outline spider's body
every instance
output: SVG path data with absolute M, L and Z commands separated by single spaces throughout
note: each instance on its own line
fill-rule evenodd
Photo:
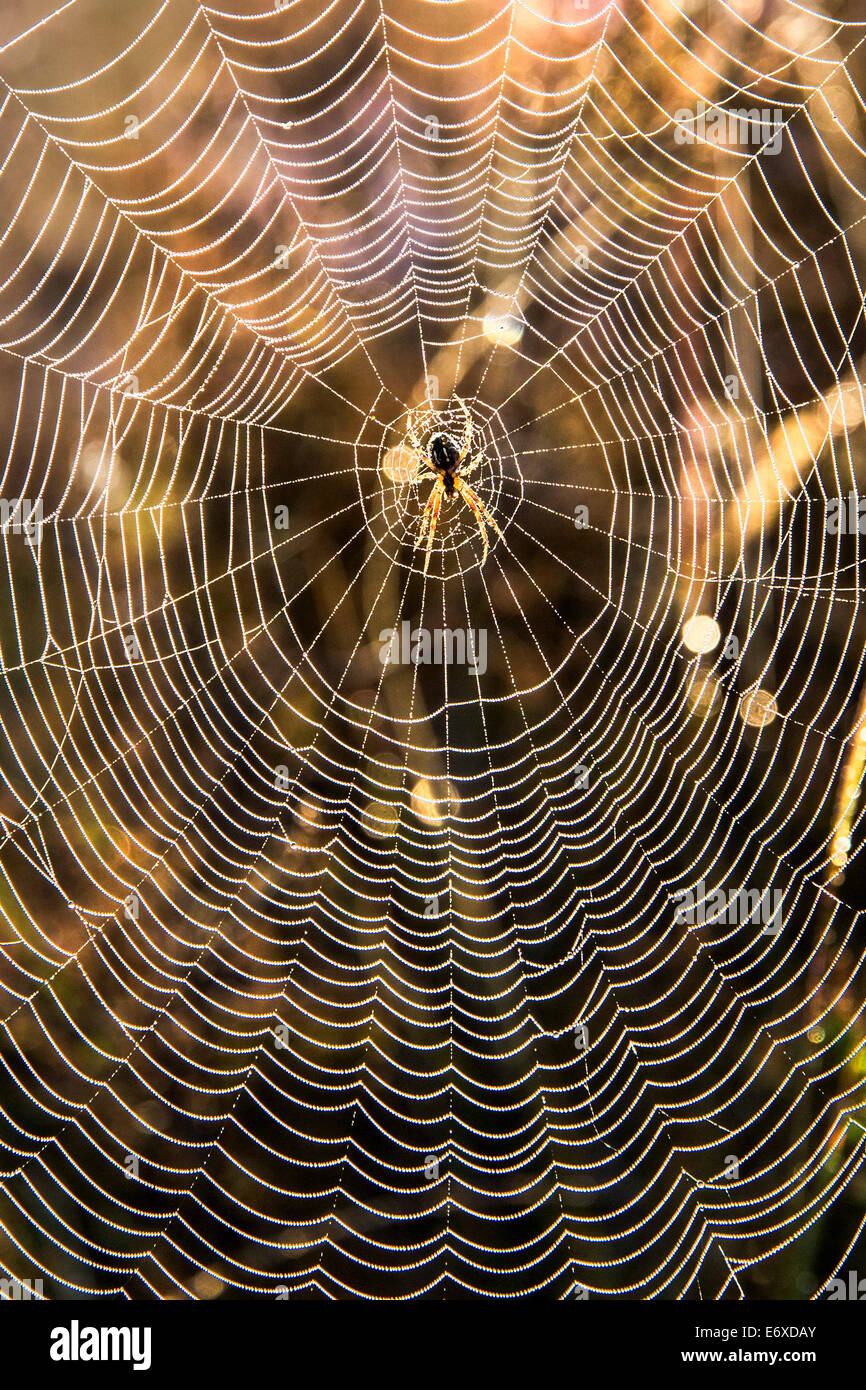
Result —
M 408 481 L 413 485 L 432 477 L 434 482 L 423 512 L 416 542 L 416 547 L 426 540 L 424 572 L 428 569 L 443 496 L 448 502 L 455 496 L 461 497 L 473 512 L 484 546 L 483 564 L 489 549 L 486 526 L 490 524 L 499 536 L 501 532 L 492 515 L 463 475 L 475 468 L 483 460 L 483 451 L 478 453 L 467 463 L 473 435 L 472 419 L 464 402 L 457 398 L 464 415 L 465 425 L 463 436 L 459 444 L 448 434 L 440 431 L 432 435 L 425 449 L 419 441 L 411 423 L 407 434 L 416 458 L 415 474 Z
M 442 477 L 446 497 L 452 496 L 455 491 L 455 476 L 460 467 L 460 452 L 453 439 L 448 434 L 436 434 L 431 438 L 428 448 L 429 462 L 433 469 Z

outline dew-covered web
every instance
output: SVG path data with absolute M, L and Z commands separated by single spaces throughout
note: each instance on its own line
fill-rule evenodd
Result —
M 180 0 L 26 0 L 0 17 L 0 301 L 2 577 L 0 1267 L 47 1297 L 577 1297 L 700 1298 L 817 1294 L 856 1258 L 866 1174 L 861 782 L 866 754 L 861 514 L 864 473 L 866 27 L 854 4 L 776 0 L 507 0 L 251 0 L 228 10 Z M 417 480 L 409 438 L 464 430 L 472 419 L 475 491 L 496 522 L 488 553 L 466 503 L 444 501 L 426 569 L 417 536 L 433 477 Z

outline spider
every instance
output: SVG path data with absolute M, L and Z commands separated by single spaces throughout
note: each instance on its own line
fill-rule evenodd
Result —
M 434 539 L 443 498 L 461 497 L 473 513 L 483 544 L 482 566 L 489 552 L 488 525 L 501 537 L 502 533 L 493 516 L 475 491 L 465 480 L 465 475 L 478 466 L 484 457 L 483 450 L 476 453 L 469 463 L 464 463 L 470 452 L 473 436 L 473 423 L 469 410 L 461 398 L 455 397 L 466 421 L 459 444 L 447 433 L 440 431 L 432 435 L 425 450 L 418 439 L 414 423 L 410 421 L 407 436 L 415 455 L 415 472 L 407 480 L 412 487 L 432 476 L 435 480 L 424 509 L 415 543 L 417 549 L 426 541 L 424 573 L 428 571 Z

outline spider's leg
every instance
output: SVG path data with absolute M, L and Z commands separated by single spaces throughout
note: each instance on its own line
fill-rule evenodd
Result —
M 459 494 L 469 505 L 475 516 L 482 539 L 484 550 L 482 564 L 486 561 L 489 550 L 489 542 L 485 523 L 489 524 L 501 538 L 502 533 L 497 523 L 489 511 L 470 485 L 464 482 L 461 478 L 456 478 L 455 487 Z
M 471 446 L 473 435 L 473 422 L 469 411 L 464 401 L 458 396 L 455 397 L 464 415 L 465 423 L 465 429 L 463 439 L 461 443 L 459 457 L 457 466 L 459 467 L 463 460 L 467 455 Z
M 481 516 L 501 538 L 503 534 L 494 517 L 473 488 L 458 477 L 455 481 L 457 489 L 465 498 L 476 514 Z
M 484 548 L 483 552 L 482 565 L 486 562 L 489 550 L 489 541 L 482 513 L 475 504 L 470 495 L 470 490 L 468 484 L 463 484 L 458 490 L 473 511 Z
M 429 514 L 435 489 L 435 483 L 429 495 L 422 514 L 415 542 L 416 547 L 421 545 L 425 536 L 429 520 Z
M 437 476 L 423 513 L 415 546 L 420 546 L 426 537 L 426 550 L 424 568 L 424 574 L 428 570 L 437 523 L 444 491 L 444 482 L 442 478 Z
M 468 465 L 462 468 L 461 469 L 461 477 L 465 478 L 467 474 L 474 470 L 484 458 L 483 450 L 477 453 Z

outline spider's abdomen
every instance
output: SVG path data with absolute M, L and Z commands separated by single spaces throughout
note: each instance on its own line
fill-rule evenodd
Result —
M 459 453 L 456 445 L 449 435 L 437 434 L 429 442 L 429 453 L 430 459 L 435 469 L 446 474 L 453 472 L 457 465 L 459 458 Z

